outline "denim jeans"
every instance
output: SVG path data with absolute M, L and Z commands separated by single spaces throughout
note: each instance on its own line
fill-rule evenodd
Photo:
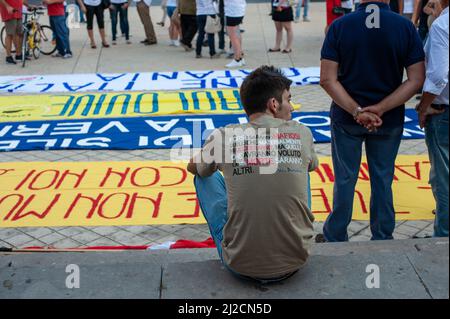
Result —
M 428 149 L 431 165 L 430 178 L 430 182 L 436 203 L 436 215 L 434 229 L 434 237 L 449 237 L 449 149 L 449 110 L 447 107 L 445 113 L 432 116 L 427 120 L 427 124 L 425 129 L 426 135 L 426 142 Z
M 128 13 L 128 9 L 124 9 L 122 4 L 112 4 L 113 8 L 114 9 L 110 9 L 111 18 L 112 34 L 112 38 L 114 42 L 117 38 L 117 30 L 118 16 L 120 16 L 120 28 L 122 33 L 125 34 L 126 40 L 129 40 L 129 28 Z
M 243 280 L 256 281 L 263 284 L 273 283 L 285 280 L 295 274 L 296 272 L 278 278 L 266 279 L 255 278 L 242 275 L 236 272 L 229 267 L 224 260 L 222 248 L 223 234 L 223 229 L 228 220 L 227 206 L 228 208 L 226 184 L 223 177 L 218 171 L 210 177 L 200 177 L 197 175 L 194 180 L 198 200 L 201 209 L 209 227 L 211 235 L 216 245 L 218 253 L 223 265 L 235 276 Z M 310 198 L 310 192 L 308 187 L 308 193 Z
M 66 20 L 65 16 L 50 16 L 50 23 L 56 42 L 56 46 L 59 54 L 63 55 L 67 54 L 71 54 L 71 51 L 69 37 L 69 30 L 66 24 Z
M 346 124 L 332 123 L 331 127 L 332 147 L 332 157 L 335 174 L 333 208 L 324 225 L 324 236 L 327 241 L 332 242 L 348 241 L 348 235 L 347 228 L 351 221 L 352 216 L 355 188 L 358 178 L 362 154 L 362 145 L 365 141 L 371 188 L 370 211 L 370 226 L 372 234 L 372 240 L 384 240 L 393 239 L 392 235 L 395 227 L 395 213 L 393 204 L 392 185 L 394 173 L 394 167 L 404 127 L 380 127 L 377 132 L 369 133 L 366 128 L 356 124 L 344 125 Z
M 303 0 L 300 0 L 297 6 L 296 5 L 295 15 L 295 19 L 299 19 L 301 14 L 302 3 L 301 1 Z M 310 0 L 304 0 L 304 9 L 303 18 L 307 18 L 308 16 L 309 6 Z
M 214 34 L 207 34 L 205 32 L 205 28 L 207 19 L 207 15 L 198 15 L 197 18 L 198 31 L 196 47 L 196 53 L 197 55 L 201 55 L 202 47 L 205 36 L 206 34 L 207 36 L 210 56 L 212 56 L 216 54 L 215 47 L 215 39 Z

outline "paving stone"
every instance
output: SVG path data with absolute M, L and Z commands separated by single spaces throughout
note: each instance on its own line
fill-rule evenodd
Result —
M 19 229 L 9 228 L 3 228 L 1 229 L 0 230 L 0 240 L 6 240 L 12 237 L 17 236 L 23 234 Z
M 71 237 L 80 234 L 87 231 L 85 230 L 87 229 L 83 229 L 85 228 L 74 226 L 76 227 L 68 227 L 64 229 L 58 231 L 58 233 L 59 233 L 67 237 Z
M 158 239 L 169 235 L 169 233 L 165 231 L 163 231 L 157 228 L 153 227 L 152 228 L 140 233 L 139 232 L 139 236 L 146 239 L 150 241 L 154 241 L 158 240 Z
M 25 234 L 20 234 L 9 238 L 6 240 L 5 241 L 17 248 L 23 247 L 24 244 L 34 240 L 35 239 Z
M 417 234 L 420 231 L 416 228 L 412 227 L 405 224 L 403 224 L 395 229 L 395 233 L 398 234 L 404 235 L 410 238 Z
M 81 245 L 81 243 L 74 240 L 70 238 L 64 238 L 64 239 L 57 241 L 51 244 L 52 247 L 59 249 L 75 248 L 79 248 Z
M 433 223 L 432 221 L 424 220 L 417 220 L 415 221 L 409 221 L 405 222 L 405 225 L 416 228 L 417 229 L 422 230 L 429 226 L 430 225 L 434 224 Z
M 135 234 L 139 234 L 143 232 L 145 232 L 151 229 L 151 226 L 143 225 L 145 226 L 120 226 L 120 228 L 124 230 Z
M 86 246 L 90 247 L 103 246 L 110 246 L 108 247 L 120 246 L 121 244 L 114 241 L 110 239 L 103 237 L 93 241 L 86 244 Z
M 90 228 L 90 230 L 99 234 L 103 236 L 107 236 L 112 234 L 122 229 L 118 228 L 120 227 L 110 226 L 98 226 L 100 227 L 96 227 Z
M 101 237 L 100 235 L 94 232 L 90 231 L 85 231 L 81 233 L 80 233 L 77 235 L 71 236 L 72 239 L 82 244 L 86 244 L 87 243 L 95 240 Z
M 51 234 L 41 237 L 39 240 L 43 242 L 48 245 L 50 245 L 61 240 L 65 239 L 66 237 L 58 233 L 51 233 Z
M 23 232 L 30 236 L 38 239 L 42 237 L 50 234 L 54 232 L 54 231 L 48 228 L 42 227 L 38 227 L 40 228 L 34 228 L 22 229 Z

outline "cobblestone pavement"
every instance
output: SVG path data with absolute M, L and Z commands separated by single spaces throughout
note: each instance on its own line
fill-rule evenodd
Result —
M 160 225 L 158 226 L 86 227 L 0 228 L 0 246 L 19 248 L 33 246 L 50 246 L 60 248 L 84 247 L 88 246 L 149 245 L 182 239 L 202 241 L 210 237 L 207 225 Z M 268 15 L 269 9 L 267 4 L 249 4 L 250 14 L 246 20 L 245 49 L 255 56 L 255 62 L 248 56 L 249 67 L 254 67 L 260 64 L 269 63 L 284 67 L 318 66 L 319 62 L 318 58 L 323 37 L 324 15 L 324 4 L 312 3 L 312 23 L 301 23 L 296 25 L 296 44 L 294 50 L 298 54 L 270 56 L 265 53 L 272 42 L 274 37 L 273 26 Z M 169 150 L 103 151 L 74 150 L 72 151 L 36 151 L 0 153 L 0 162 L 33 162 L 44 161 L 48 162 L 71 161 L 126 161 L 169 160 Z M 152 70 L 152 65 L 146 64 L 141 68 L 132 62 L 118 70 L 118 63 L 114 62 L 112 53 L 116 56 L 123 54 L 141 54 L 139 50 L 132 52 L 125 46 L 119 45 L 111 51 L 109 57 L 102 57 L 101 64 L 99 56 L 91 56 L 83 51 L 86 40 L 84 30 L 73 30 L 70 36 L 74 38 L 74 52 L 79 55 L 76 60 L 97 66 L 88 70 L 76 65 L 54 67 L 50 59 L 43 59 L 41 67 L 28 72 L 44 73 L 42 66 L 49 67 L 48 73 L 73 73 L 105 71 L 104 64 L 112 64 L 115 72 Z M 303 111 L 327 111 L 331 100 L 319 86 L 293 87 L 294 98 L 301 102 Z M 433 221 L 426 221 L 402 221 L 397 223 L 394 236 L 397 239 L 404 239 L 416 236 L 423 237 L 433 234 Z M 370 239 L 370 230 L 368 222 L 353 221 L 349 228 L 350 241 L 364 241 Z M 200 62 L 192 58 L 186 58 L 181 66 L 168 63 L 166 67 L 162 67 L 165 71 L 176 70 L 212 68 L 210 61 Z M 427 154 L 427 149 L 424 140 L 402 141 L 399 154 Z M 330 144 L 317 144 L 316 150 L 320 156 L 330 156 Z M 164 43 L 159 45 L 164 49 L 154 49 L 155 61 L 164 58 L 166 48 Z M 25 73 L 20 69 L 5 69 L 5 65 L 0 65 L 0 74 Z M 323 223 L 316 223 L 314 227 L 317 233 L 321 232 Z M 141 33 L 136 22 L 133 28 L 133 34 Z M 166 31 L 158 30 L 158 36 L 164 39 Z M 407 107 L 413 107 L 417 101 L 411 100 Z M 154 68 L 161 68 L 160 64 Z

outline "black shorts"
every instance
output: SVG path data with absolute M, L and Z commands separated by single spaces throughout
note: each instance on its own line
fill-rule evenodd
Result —
M 242 24 L 244 17 L 226 17 L 226 25 L 231 27 L 238 26 L 238 25 Z
M 273 21 L 280 22 L 290 22 L 294 21 L 293 9 L 292 7 L 286 8 L 281 11 L 277 11 L 275 7 L 272 7 L 272 17 Z

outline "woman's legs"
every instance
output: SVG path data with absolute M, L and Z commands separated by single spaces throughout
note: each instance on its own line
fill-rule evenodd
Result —
M 95 47 L 95 41 L 93 31 L 93 20 L 95 9 L 95 7 L 90 6 L 86 6 L 87 12 L 86 11 L 87 24 L 87 28 L 89 39 L 90 39 L 91 47 Z
M 282 40 L 282 36 L 283 28 L 282 22 L 274 21 L 276 30 L 276 40 L 275 47 L 271 50 L 280 50 Z
M 236 33 L 239 31 L 239 26 L 227 26 L 227 30 L 233 50 L 234 54 L 234 59 L 239 62 L 242 58 L 242 49 L 240 36 Z
M 293 38 L 293 33 L 292 22 L 283 22 L 282 24 L 287 33 L 287 44 L 285 49 L 286 51 L 290 51 L 292 50 Z
M 120 17 L 121 25 L 123 25 L 124 32 L 127 43 L 128 42 L 130 38 L 128 15 L 128 8 L 124 8 L 123 9 L 122 4 L 119 8 Z
M 109 45 L 107 44 L 105 31 L 104 26 L 104 12 L 100 4 L 99 6 L 95 7 L 95 15 L 97 19 L 97 23 L 98 25 L 99 31 L 102 41 L 103 46 L 108 47 Z

